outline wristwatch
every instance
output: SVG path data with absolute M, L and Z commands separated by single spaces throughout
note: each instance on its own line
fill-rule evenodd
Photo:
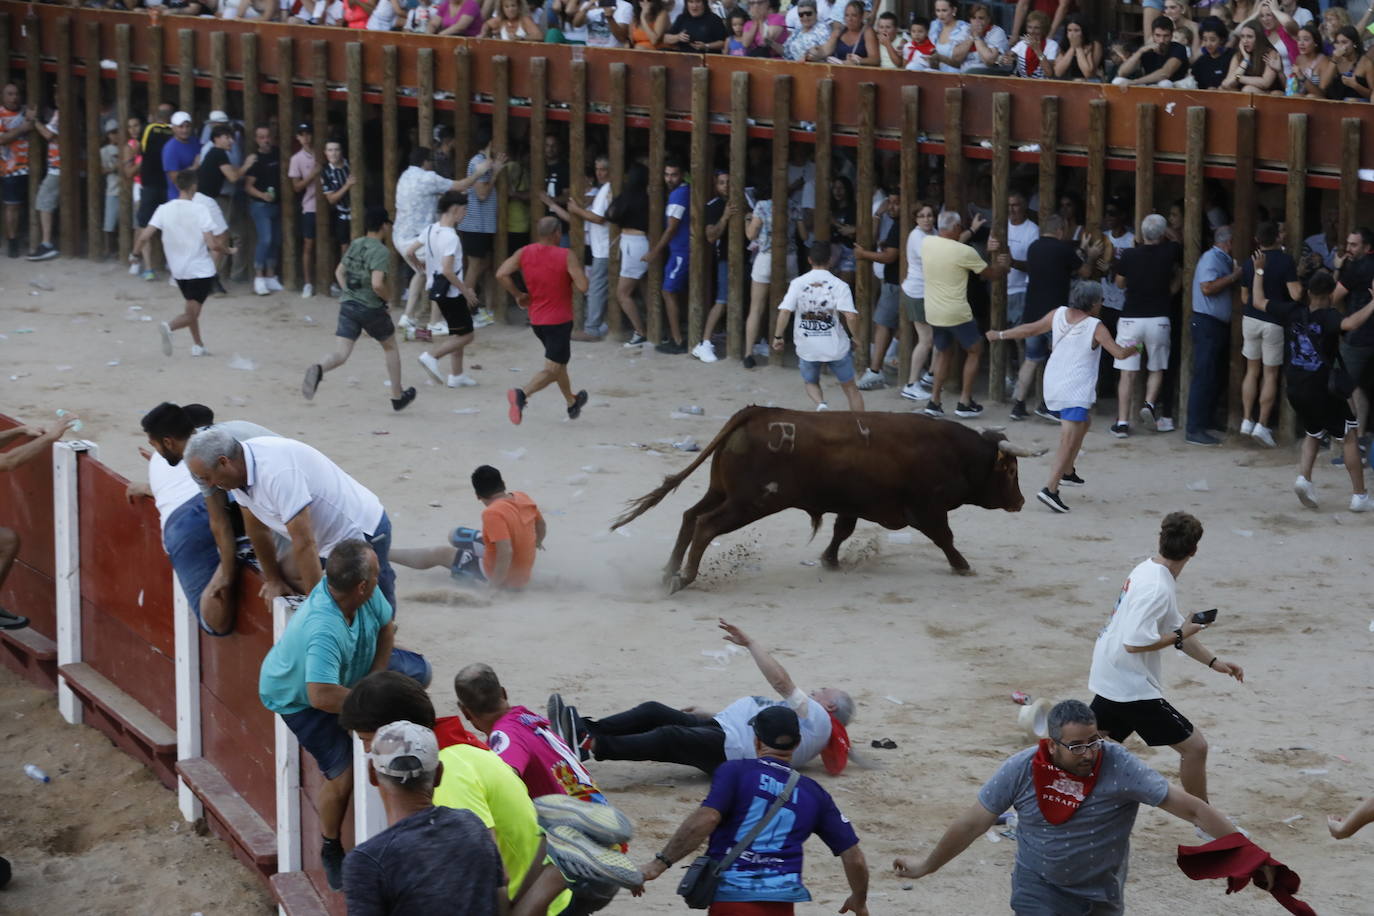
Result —
M 661 852 L 657 852 L 654 856 L 655 859 L 662 863 L 665 867 L 670 868 L 675 864 Z
M 1175 637 L 1174 644 L 1175 648 L 1181 650 L 1183 646 L 1184 639 L 1181 627 L 1174 630 Z
M 1258 276 L 1263 276 L 1265 271 L 1261 268 L 1255 270 L 1255 274 Z

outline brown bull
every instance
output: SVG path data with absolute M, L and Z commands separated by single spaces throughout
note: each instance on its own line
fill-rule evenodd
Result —
M 691 464 L 650 493 L 634 501 L 612 527 L 620 528 L 660 502 L 712 455 L 710 487 L 700 501 L 684 512 L 682 525 L 664 575 L 675 591 L 695 581 L 703 552 L 712 539 L 784 509 L 798 508 L 811 515 L 814 535 L 825 513 L 836 513 L 833 538 L 821 557 L 827 569 L 838 566 L 838 549 L 861 518 L 894 530 L 914 526 L 943 550 L 954 572 L 967 573 L 970 565 L 954 546 L 947 513 L 965 504 L 1016 512 L 1025 504 L 1018 482 L 1017 456 L 1044 454 L 1014 447 L 996 430 L 975 431 L 958 423 L 905 413 L 806 412 L 751 406 L 738 411 Z M 690 541 L 685 571 L 680 569 Z

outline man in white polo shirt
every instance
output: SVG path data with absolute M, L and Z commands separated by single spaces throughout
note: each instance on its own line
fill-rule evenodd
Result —
M 269 539 L 269 530 L 289 544 L 289 550 L 307 593 L 322 577 L 321 561 L 343 540 L 365 539 L 377 554 L 379 566 L 378 588 L 395 609 L 394 572 L 388 560 L 391 538 L 391 524 L 379 499 L 316 449 L 305 443 L 285 438 L 263 437 L 240 442 L 228 431 L 214 425 L 196 433 L 186 446 L 185 459 L 193 476 L 228 493 L 242 507 L 245 526 L 261 565 L 265 582 L 261 595 L 267 601 L 296 591 L 286 582 L 276 558 L 282 551 Z

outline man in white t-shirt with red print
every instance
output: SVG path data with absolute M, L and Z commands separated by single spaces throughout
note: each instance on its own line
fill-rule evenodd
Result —
M 1204 528 L 1190 513 L 1174 512 L 1165 517 L 1161 526 L 1158 554 L 1141 562 L 1125 581 L 1111 617 L 1096 641 L 1088 686 L 1095 694 L 1091 705 L 1102 733 L 1121 743 L 1134 732 L 1149 746 L 1168 745 L 1180 753 L 1179 777 L 1185 791 L 1205 801 L 1207 742 L 1201 733 L 1161 695 L 1161 652 L 1173 646 L 1212 670 L 1244 682 L 1241 666 L 1221 660 L 1195 637 L 1207 625 L 1184 619 L 1177 607 L 1176 581 L 1195 554 Z
M 779 307 L 772 347 L 774 351 L 782 352 L 787 324 L 795 318 L 794 340 L 805 390 L 819 411 L 829 410 L 819 382 L 822 365 L 828 365 L 836 381 L 841 385 L 852 411 L 864 411 L 862 395 L 855 382 L 852 348 L 859 331 L 859 319 L 848 285 L 829 270 L 830 252 L 828 243 L 813 243 L 808 252 L 811 270 L 791 281 Z M 840 324 L 841 314 L 849 327 L 848 334 Z

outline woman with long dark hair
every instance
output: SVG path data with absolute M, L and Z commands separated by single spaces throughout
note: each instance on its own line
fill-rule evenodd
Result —
M 611 200 L 605 218 L 620 228 L 620 272 L 616 293 L 621 309 L 635 329 L 626 347 L 636 347 L 645 343 L 644 325 L 636 306 L 634 296 L 648 270 L 647 256 L 649 251 L 647 231 L 649 217 L 648 168 L 641 163 L 635 163 L 628 170 L 622 183 L 621 192 Z

